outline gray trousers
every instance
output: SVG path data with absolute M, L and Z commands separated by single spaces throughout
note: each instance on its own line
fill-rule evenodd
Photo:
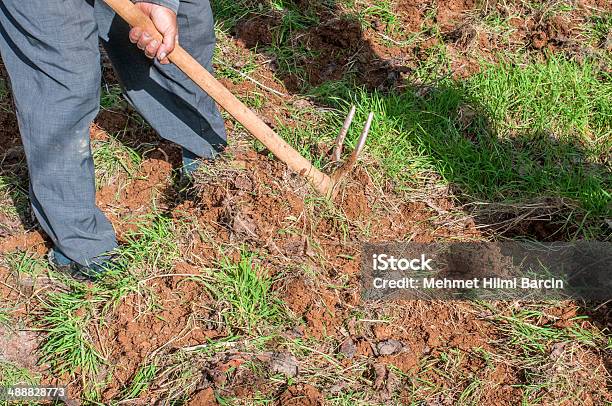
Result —
M 211 157 L 225 146 L 226 140 L 223 120 L 213 100 L 200 90 L 173 65 L 161 65 L 148 59 L 128 38 L 129 27 L 101 1 L 95 0 L 0 0 L 0 51 L 10 78 L 30 179 L 30 194 L 33 210 L 42 227 L 58 249 L 75 262 L 86 265 L 98 256 L 115 248 L 117 244 L 112 225 L 96 205 L 94 168 L 90 146 L 89 126 L 99 111 L 101 73 L 99 47 L 100 38 L 120 79 L 126 98 L 145 119 L 162 137 L 177 143 L 199 156 Z M 210 70 L 215 41 L 212 14 L 208 0 L 181 0 L 178 15 L 180 43 L 202 64 Z

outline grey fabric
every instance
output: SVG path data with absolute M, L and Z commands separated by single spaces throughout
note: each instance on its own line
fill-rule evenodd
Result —
M 98 39 L 99 35 L 121 80 L 127 99 L 162 137 L 173 141 L 200 156 L 211 157 L 224 147 L 226 138 L 223 121 L 213 101 L 172 65 L 163 66 L 146 58 L 139 49 L 128 41 L 128 26 L 100 1 L 71 0 L 1 0 L 0 5 L 0 53 L 9 74 L 30 176 L 30 194 L 33 210 L 43 229 L 66 256 L 82 265 L 89 265 L 94 258 L 115 248 L 117 244 L 112 225 L 95 204 L 94 168 L 89 141 L 89 125 L 98 113 L 101 75 Z M 210 70 L 215 39 L 211 10 L 207 0 L 182 0 L 178 12 L 180 43 Z
M 172 10 L 176 13 L 178 11 L 179 5 L 179 0 L 133 0 L 134 3 L 142 2 L 146 2 L 159 5 L 164 6 L 171 9 Z

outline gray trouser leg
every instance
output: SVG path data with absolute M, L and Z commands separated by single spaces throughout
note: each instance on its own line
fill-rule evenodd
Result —
M 74 261 L 86 265 L 95 257 L 116 247 L 114 229 L 95 203 L 94 169 L 89 140 L 89 124 L 97 114 L 99 103 L 100 73 L 97 30 L 92 7 L 85 0 L 1 0 L 0 5 L 0 51 L 10 77 L 30 178 L 30 193 L 33 210 L 43 229 L 63 253 Z
M 173 65 L 162 65 L 146 58 L 141 50 L 128 41 L 129 26 L 100 0 L 96 0 L 96 18 L 101 39 L 123 86 L 126 97 L 135 108 L 158 133 L 162 137 L 175 142 L 201 157 L 210 158 L 226 146 L 226 138 L 224 123 L 214 101 Z M 178 14 L 180 44 L 204 66 L 212 72 L 212 60 L 215 44 L 213 17 L 208 0 L 185 0 L 180 2 Z

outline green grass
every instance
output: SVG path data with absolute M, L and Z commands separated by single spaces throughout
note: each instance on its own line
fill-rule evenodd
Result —
M 44 258 L 32 255 L 32 253 L 23 251 L 15 251 L 4 254 L 4 260 L 10 269 L 20 275 L 28 275 L 34 278 L 36 278 L 47 272 L 48 266 L 47 262 Z
M 122 174 L 130 178 L 134 177 L 136 171 L 142 162 L 142 158 L 138 152 L 122 143 L 113 136 L 109 136 L 107 140 L 96 140 L 92 141 L 92 148 L 96 174 L 96 179 L 98 187 L 110 184 L 117 180 L 117 177 Z
M 290 0 L 271 0 L 265 3 L 252 0 L 240 0 L 236 1 L 218 0 L 212 0 L 211 4 L 219 29 L 226 31 L 233 29 L 238 21 L 251 14 L 256 14 L 274 16 L 278 17 L 280 23 L 275 28 L 273 34 L 276 43 L 283 43 L 288 40 L 291 34 L 297 31 L 302 30 L 308 27 L 316 26 L 319 22 L 318 16 L 309 6 L 305 9 L 294 2 Z
M 360 20 L 364 20 L 368 18 L 373 18 L 382 23 L 387 34 L 396 35 L 401 29 L 401 21 L 395 14 L 392 9 L 392 2 L 388 0 L 376 0 L 367 2 L 359 9 Z M 366 25 L 364 29 L 368 28 Z
M 582 325 L 581 320 L 588 320 L 586 316 L 575 317 L 570 327 L 556 327 L 554 320 L 548 322 L 544 312 L 537 306 L 522 306 L 522 308 L 511 311 L 509 315 L 498 315 L 494 322 L 504 340 L 496 345 L 498 353 L 506 352 L 505 358 L 513 363 L 515 368 L 520 368 L 523 379 L 518 387 L 523 389 L 524 402 L 528 404 L 540 404 L 545 396 L 551 396 L 556 400 L 567 399 L 574 403 L 582 399 L 581 393 L 585 391 L 580 382 L 575 382 L 574 370 L 578 365 L 571 360 L 580 358 L 579 352 L 589 351 L 606 353 L 610 347 L 610 339 L 605 333 Z M 555 359 L 552 355 L 553 351 L 559 351 Z M 595 396 L 599 396 L 603 393 L 591 393 Z M 560 350 L 554 350 L 555 346 L 559 346 Z M 579 367 L 585 368 L 584 364 Z
M 21 177 L 10 173 L 8 174 L 0 174 L 0 202 L 4 201 L 8 204 L 0 204 L 0 212 L 10 216 L 14 216 L 23 215 L 29 211 L 28 185 L 27 181 L 27 177 Z
M 14 309 L 9 307 L 0 307 L 0 328 L 11 327 L 13 320 L 11 314 Z
M 270 0 L 270 7 L 272 12 L 280 15 L 280 24 L 272 31 L 274 43 L 278 45 L 286 43 L 294 33 L 315 26 L 319 23 L 318 15 L 309 7 L 304 8 L 289 0 Z
M 125 400 L 134 399 L 138 398 L 149 386 L 154 379 L 158 372 L 158 367 L 154 364 L 145 364 L 138 369 L 131 382 L 129 386 L 125 389 L 123 393 L 123 397 Z
M 347 111 L 349 106 L 340 100 L 348 100 L 359 106 L 355 123 L 363 122 L 370 109 L 376 113 L 366 150 L 378 160 L 385 175 L 410 188 L 418 188 L 421 179 L 429 173 L 438 173 L 444 182 L 452 186 L 468 201 L 509 202 L 522 202 L 549 197 L 565 198 L 578 204 L 581 215 L 591 220 L 610 215 L 612 180 L 607 160 L 612 143 L 612 82 L 610 75 L 598 71 L 595 66 L 586 62 L 581 65 L 561 59 L 552 58 L 547 63 L 534 63 L 523 66 L 508 64 L 487 67 L 480 73 L 463 82 L 445 79 L 429 89 L 387 94 L 356 89 L 345 82 L 327 84 L 314 92 L 319 99 Z M 355 142 L 361 128 L 356 124 L 349 134 L 348 142 Z M 339 114 L 334 127 L 339 128 L 343 115 Z
M 252 57 L 241 66 L 239 70 L 224 62 L 221 58 L 215 57 L 214 62 L 217 66 L 215 73 L 217 78 L 226 78 L 230 80 L 235 84 L 243 83 L 246 79 L 245 77 L 251 74 L 257 69 L 257 65 Z
M 303 93 L 309 88 L 309 80 L 307 72 L 304 66 L 306 61 L 312 60 L 316 58 L 320 55 L 319 51 L 308 48 L 300 43 L 289 46 L 282 44 L 273 44 L 264 50 L 273 55 L 278 66 L 277 75 L 281 77 L 286 77 L 290 76 L 295 78 L 299 82 L 298 87 Z
M 496 125 L 500 136 L 522 135 L 523 131 L 539 132 L 548 131 L 554 136 L 575 139 L 577 143 L 600 141 L 599 152 L 608 151 L 611 146 L 612 127 L 610 123 L 612 116 L 612 107 L 609 102 L 612 98 L 611 76 L 598 71 L 593 64 L 586 62 L 580 65 L 562 59 L 552 58 L 545 63 L 534 63 L 522 67 L 512 64 L 505 64 L 490 67 L 467 82 L 467 90 L 474 101 L 478 101 L 483 107 L 487 115 Z M 593 148 L 597 145 L 588 145 Z
M 236 23 L 251 13 L 254 13 L 260 11 L 255 2 L 251 0 L 239 0 L 235 1 L 219 0 L 211 0 L 211 5 L 217 26 L 217 29 L 225 31 L 230 31 L 235 27 Z
M 76 377 L 77 373 L 83 376 L 93 376 L 98 372 L 104 361 L 98 349 L 94 346 L 92 338 L 89 334 L 89 326 L 92 319 L 91 305 L 87 288 L 77 288 L 68 292 L 50 293 L 43 301 L 43 315 L 40 321 L 41 329 L 46 332 L 46 337 L 39 350 L 41 357 L 41 363 L 48 363 L 54 374 L 61 375 L 66 373 Z
M 124 241 L 115 253 L 116 257 L 113 262 L 107 267 L 107 271 L 90 289 L 91 301 L 96 301 L 101 314 L 106 314 L 119 304 L 124 297 L 130 294 L 138 292 L 142 289 L 141 282 L 145 279 L 173 269 L 175 260 L 179 258 L 180 254 L 176 237 L 177 229 L 182 225 L 158 212 L 153 213 L 133 219 L 135 228 L 125 234 Z M 81 285 L 77 284 L 77 289 Z
M 136 226 L 135 230 L 127 233 L 125 237 L 125 242 L 122 246 L 119 252 L 120 258 L 119 263 L 121 268 L 134 271 L 138 273 L 147 274 L 154 273 L 160 271 L 171 269 L 175 261 L 180 255 L 175 233 L 180 225 L 162 213 L 155 212 L 134 221 Z
M 100 332 L 108 328 L 106 322 L 110 313 L 121 297 L 130 291 L 117 283 L 113 284 L 106 279 L 93 284 L 84 284 L 76 281 L 68 276 L 51 272 L 53 277 L 61 280 L 66 287 L 61 291 L 54 291 L 39 297 L 40 305 L 39 311 L 35 315 L 35 325 L 41 331 L 45 333 L 43 342 L 37 350 L 40 364 L 50 366 L 49 372 L 55 376 L 65 379 L 70 378 L 79 380 L 83 387 L 83 398 L 92 403 L 100 402 L 102 391 L 113 376 L 102 368 L 108 364 L 99 346 Z M 138 380 L 130 390 L 138 390 Z
M 211 276 L 215 279 L 214 283 L 206 283 L 207 288 L 211 291 L 217 302 L 225 304 L 226 308 L 221 312 L 227 327 L 230 332 L 240 332 L 248 334 L 264 331 L 269 326 L 278 323 L 284 319 L 284 313 L 281 306 L 281 302 L 271 290 L 273 281 L 257 263 L 254 255 L 243 251 L 240 260 L 236 263 L 227 258 L 222 259 L 217 268 L 211 270 Z
M 530 0 L 526 2 L 529 7 L 541 13 L 541 18 L 544 19 L 551 16 L 558 14 L 566 13 L 571 11 L 575 9 L 574 5 L 570 2 L 543 2 L 539 0 Z
M 612 32 L 612 12 L 605 12 L 603 13 L 594 14 L 589 20 L 586 30 L 587 35 L 591 38 L 596 45 L 603 43 L 608 35 Z
M 499 327 L 509 339 L 509 344 L 514 347 L 520 350 L 526 358 L 534 356 L 541 356 L 548 355 L 551 343 L 566 342 L 575 342 L 587 347 L 596 348 L 605 348 L 608 344 L 608 338 L 602 333 L 580 327 L 577 322 L 573 327 L 565 328 L 559 328 L 555 326 L 553 322 L 542 324 L 537 322 L 545 317 L 542 311 L 535 309 L 524 308 L 508 316 L 500 316 L 499 321 L 500 323 Z M 585 316 L 575 318 L 575 322 L 589 318 Z
M 414 377 L 407 376 L 411 386 L 412 399 L 433 399 L 441 397 L 451 399 L 457 404 L 462 405 L 477 405 L 484 390 L 480 374 L 485 375 L 489 366 L 480 369 L 479 374 L 475 374 L 465 367 L 481 356 L 476 354 L 456 348 L 450 348 L 434 356 L 426 356 L 422 359 L 419 371 Z M 435 376 L 441 377 L 443 381 L 431 379 Z
M 100 101 L 100 105 L 102 109 L 109 110 L 119 110 L 125 108 L 127 104 L 122 95 L 122 90 L 119 84 L 115 84 L 111 85 L 107 84 L 102 87 Z
M 30 385 L 37 385 L 40 381 L 40 375 L 12 363 L 0 360 L 0 381 L 3 386 Z M 0 404 L 8 404 L 8 402 L 6 403 L 0 402 Z

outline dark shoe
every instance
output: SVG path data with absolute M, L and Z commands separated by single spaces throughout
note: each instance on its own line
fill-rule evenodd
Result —
M 99 259 L 95 262 L 86 266 L 78 264 L 67 257 L 60 251 L 54 248 L 55 249 L 50 250 L 48 255 L 49 261 L 56 270 L 67 274 L 80 281 L 94 281 L 102 276 L 114 265 L 113 256 L 106 256 Z

